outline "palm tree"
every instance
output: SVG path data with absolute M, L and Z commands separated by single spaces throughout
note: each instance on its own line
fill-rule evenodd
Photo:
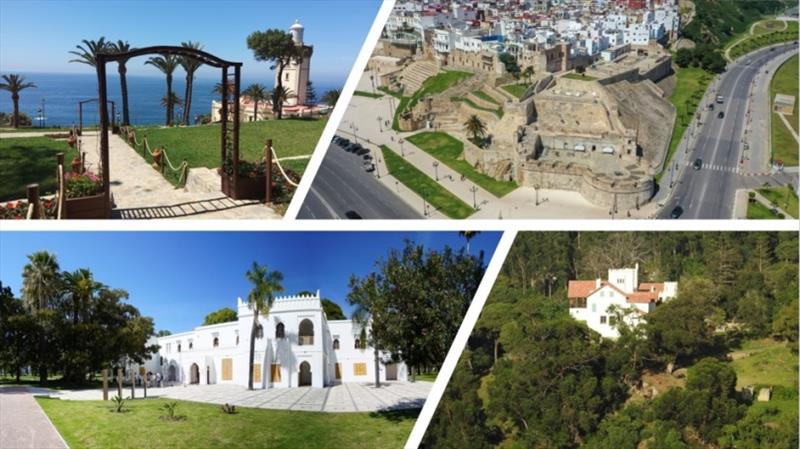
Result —
M 128 58 L 118 60 L 118 72 L 120 80 L 122 103 L 123 122 L 122 125 L 126 126 L 130 125 L 129 114 L 128 97 L 127 80 L 126 76 L 127 70 L 126 65 Z M 114 53 L 125 53 L 133 49 L 127 41 L 118 40 L 116 43 L 110 43 L 109 46 Z
M 75 45 L 78 50 L 69 51 L 69 53 L 79 57 L 68 62 L 73 62 L 82 63 L 96 68 L 97 62 L 97 53 L 107 52 L 110 48 L 111 43 L 105 41 L 105 37 L 101 36 L 97 41 L 91 40 L 82 40 L 83 45 Z
M 250 337 L 249 366 L 248 387 L 249 391 L 253 389 L 253 376 L 255 345 L 255 341 L 258 333 L 262 330 L 258 321 L 260 313 L 268 314 L 274 300 L 274 294 L 283 291 L 282 280 L 283 282 L 283 273 L 276 271 L 268 271 L 267 266 L 262 266 L 254 261 L 251 268 L 246 274 L 246 278 L 252 284 L 252 288 L 247 297 L 248 305 L 254 312 L 253 322 Z
M 59 265 L 55 255 L 41 250 L 28 256 L 29 263 L 24 266 L 23 273 L 22 297 L 24 306 L 31 312 L 39 312 L 48 310 L 53 306 L 59 291 L 61 281 L 59 273 Z M 46 332 L 39 332 L 39 369 L 40 383 L 46 383 L 48 376 L 44 354 L 48 351 Z
M 291 98 L 296 97 L 295 93 L 290 89 L 281 85 L 276 87 L 272 92 L 272 101 L 277 102 L 282 105 Z M 282 115 L 276 116 L 279 120 L 282 116 Z
M 188 57 L 180 57 L 180 64 L 186 72 L 186 84 L 185 89 L 183 119 L 184 126 L 189 124 L 193 85 L 194 75 L 196 71 L 202 64 L 199 60 Z M 182 42 L 181 46 L 185 48 L 200 50 L 204 47 L 198 42 L 187 41 L 189 42 Z
M 485 136 L 486 132 L 486 126 L 483 122 L 478 116 L 473 114 L 468 119 L 464 124 L 467 130 L 472 136 L 473 140 L 477 140 L 480 138 Z
M 179 64 L 179 58 L 169 54 L 164 54 L 160 56 L 150 57 L 145 63 L 156 67 L 166 75 L 167 90 L 166 97 L 171 99 L 173 96 L 172 87 L 173 73 Z M 172 103 L 168 101 L 168 106 L 166 112 L 166 125 L 171 127 L 173 120 L 173 114 Z
M 175 106 L 180 106 L 184 105 L 184 101 L 173 92 L 170 92 L 170 96 L 166 95 L 162 97 L 160 101 L 160 105 L 168 110 L 172 110 L 174 113 Z
M 466 242 L 466 247 L 467 253 L 469 256 L 470 252 L 470 243 L 471 239 L 475 237 L 478 234 L 480 234 L 480 231 L 459 231 L 459 236 L 465 238 Z
M 90 305 L 92 299 L 97 291 L 104 286 L 100 283 L 95 281 L 92 272 L 88 269 L 83 268 L 70 272 L 64 272 L 63 275 L 65 295 L 65 299 L 71 304 L 73 324 L 77 324 L 80 320 L 81 315 L 85 315 L 85 311 Z
M 259 83 L 255 83 L 248 86 L 242 93 L 250 98 L 254 103 L 254 121 L 258 121 L 258 106 L 260 102 L 265 101 L 269 98 L 269 94 L 267 89 L 264 85 Z
M 36 88 L 37 86 L 31 82 L 26 82 L 24 77 L 18 74 L 10 74 L 1 76 L 4 82 L 0 84 L 0 89 L 6 90 L 11 93 L 13 105 L 13 121 L 12 125 L 14 128 L 18 128 L 19 122 L 19 92 L 27 88 Z
M 341 91 L 337 89 L 328 90 L 324 95 L 322 99 L 325 104 L 329 106 L 334 106 L 338 101 Z

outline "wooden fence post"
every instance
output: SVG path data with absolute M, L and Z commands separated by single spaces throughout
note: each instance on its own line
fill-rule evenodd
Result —
M 271 203 L 272 201 L 272 139 L 266 139 L 265 160 L 265 168 L 266 188 L 265 203 Z
M 27 185 L 27 199 L 29 206 L 32 205 L 34 206 L 31 218 L 36 219 L 41 218 L 39 212 L 39 206 L 38 208 L 39 200 L 39 185 L 35 183 Z
M 135 399 L 135 374 L 133 369 L 130 370 L 131 391 L 131 399 Z
M 103 369 L 102 372 L 103 397 L 103 400 L 106 401 L 108 400 L 108 369 Z

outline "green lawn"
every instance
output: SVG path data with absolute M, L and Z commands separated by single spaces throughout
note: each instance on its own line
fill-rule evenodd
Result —
M 0 139 L 0 174 L 0 201 L 23 199 L 26 195 L 26 185 L 32 183 L 38 183 L 40 187 L 40 195 L 54 194 L 57 189 L 56 162 L 56 155 L 60 152 L 65 153 L 65 159 L 66 169 L 70 171 L 69 164 L 76 152 L 70 149 L 65 140 L 58 141 L 45 137 L 13 137 Z
M 797 218 L 800 214 L 800 207 L 798 204 L 798 197 L 794 190 L 787 186 L 782 187 L 764 188 L 756 189 L 760 194 L 795 218 Z
M 354 95 L 372 98 L 380 98 L 384 96 L 380 94 L 375 94 L 368 92 L 356 90 L 355 92 L 354 90 Z
M 570 73 L 568 74 L 563 76 L 563 78 L 571 79 L 573 80 L 592 81 L 597 80 L 597 77 L 587 76 L 583 74 L 574 73 Z
M 779 217 L 773 214 L 770 209 L 765 206 L 761 203 L 756 201 L 757 202 L 748 202 L 747 213 L 747 219 L 779 219 Z
M 521 98 L 530 85 L 528 84 L 508 84 L 500 87 L 512 95 L 517 98 Z
M 451 101 L 458 102 L 462 102 L 474 109 L 494 113 L 498 118 L 502 118 L 504 114 L 502 106 L 499 106 L 495 109 L 491 109 L 484 107 L 480 106 L 476 103 L 468 98 L 455 96 L 451 98 Z
M 770 339 L 750 340 L 744 342 L 741 348 L 735 352 L 750 354 L 748 356 L 739 358 L 731 362 L 737 374 L 737 387 L 740 388 L 749 385 L 759 385 L 782 386 L 796 389 L 798 384 L 798 356 L 791 351 L 785 342 L 777 341 Z
M 254 162 L 263 158 L 263 149 L 266 139 L 271 138 L 278 157 L 310 155 L 313 151 L 325 126 L 327 120 L 284 119 L 242 123 L 240 129 L 240 159 Z M 137 129 L 137 138 L 141 140 L 146 135 L 152 150 L 163 145 L 172 163 L 176 166 L 185 158 L 191 167 L 203 167 L 214 168 L 220 166 L 220 150 L 219 146 L 220 132 L 219 123 L 181 128 L 145 128 Z M 286 160 L 280 164 L 293 170 L 302 176 L 309 159 Z M 177 185 L 178 176 L 170 174 L 166 178 Z
M 411 164 L 407 162 L 399 155 L 385 145 L 381 145 L 382 153 L 390 174 L 410 189 L 422 197 L 435 208 L 451 218 L 461 219 L 469 217 L 475 210 Z
M 668 167 L 676 149 L 682 138 L 688 124 L 691 120 L 705 91 L 713 78 L 712 74 L 700 68 L 688 67 L 686 68 L 677 68 L 675 86 L 668 100 L 676 107 L 676 117 L 666 159 L 663 167 Z M 666 170 L 662 170 L 656 177 L 657 183 Z
M 454 71 L 443 71 L 425 80 L 419 90 L 408 97 L 406 96 L 401 97 L 401 100 L 395 111 L 395 115 L 393 121 L 393 129 L 400 131 L 398 120 L 402 113 L 413 108 L 417 103 L 421 99 L 427 95 L 432 95 L 440 93 L 450 88 L 461 80 L 473 76 L 473 74 L 468 72 Z
M 798 22 L 790 20 L 787 24 L 787 29 L 782 31 L 758 32 L 738 42 L 730 48 L 729 55 L 731 59 L 736 59 L 741 56 L 763 47 L 778 43 L 796 41 L 798 34 Z
M 403 447 L 419 411 L 376 413 L 327 413 L 238 408 L 238 413 L 231 415 L 223 413 L 218 405 L 179 401 L 176 414 L 186 416 L 182 421 L 168 421 L 160 418 L 164 413 L 161 407 L 169 401 L 164 399 L 142 399 L 127 402 L 128 412 L 112 413 L 110 401 L 72 401 L 44 398 L 36 399 L 71 448 L 189 448 L 208 447 L 241 448 L 261 447 L 278 448 L 378 448 Z
M 47 127 L 43 128 L 37 127 L 21 127 L 16 129 L 11 127 L 0 127 L 0 133 L 17 133 L 40 132 L 50 132 L 54 133 L 69 132 L 71 128 L 67 127 Z M 92 129 L 95 127 L 85 126 L 83 130 Z
M 482 90 L 477 90 L 472 92 L 472 94 L 485 101 L 495 104 L 500 105 L 500 103 L 495 99 L 486 93 Z
M 479 172 L 467 162 L 459 158 L 463 152 L 463 143 L 457 139 L 444 132 L 423 132 L 406 138 L 407 140 L 467 178 L 498 197 L 504 196 L 517 188 L 517 183 L 509 181 L 499 181 L 489 176 Z
M 420 374 L 416 374 L 416 380 L 418 381 L 422 381 L 435 382 L 436 378 L 438 375 L 438 373 L 424 373 Z
M 775 73 L 770 84 L 770 104 L 772 104 L 777 93 L 781 93 L 795 96 L 796 102 L 793 115 L 785 117 L 797 133 L 798 131 L 798 121 L 800 117 L 798 101 L 800 101 L 800 88 L 798 88 L 798 54 L 787 60 Z M 773 160 L 782 160 L 786 166 L 798 166 L 798 152 L 800 152 L 800 146 L 790 131 L 774 111 L 771 115 L 771 134 L 772 156 Z

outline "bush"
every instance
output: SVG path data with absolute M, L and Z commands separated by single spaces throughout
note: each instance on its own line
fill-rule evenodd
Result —
M 81 174 L 73 172 L 65 174 L 65 182 L 66 198 L 77 198 L 95 195 L 102 192 L 102 180 L 92 172 L 87 171 Z
M 172 421 L 178 421 L 183 420 L 187 417 L 180 415 L 176 415 L 178 405 L 178 401 L 166 402 L 168 403 L 163 404 L 162 408 L 166 413 L 166 415 L 162 415 L 160 419 Z
M 222 412 L 226 414 L 236 414 L 237 412 L 236 407 L 227 403 L 226 403 L 221 406 L 221 408 Z
M 124 406 L 126 402 L 121 396 L 117 395 L 115 395 L 112 399 L 113 405 L 114 403 L 114 408 L 112 408 L 111 412 L 121 413 L 125 411 Z

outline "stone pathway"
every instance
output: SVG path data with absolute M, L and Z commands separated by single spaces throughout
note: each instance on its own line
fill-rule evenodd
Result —
M 196 218 L 225 219 L 235 218 L 278 219 L 283 218 L 272 209 L 257 201 L 232 200 L 219 191 L 211 192 L 188 191 L 184 188 L 176 188 L 170 183 L 117 135 L 109 134 L 111 190 L 115 207 L 113 213 L 114 218 L 148 219 L 155 218 Z M 100 159 L 97 133 L 92 132 L 82 135 L 82 150 L 86 153 L 87 169 L 97 173 Z
M 68 446 L 33 397 L 27 387 L 0 387 L 0 449 L 57 449 L 68 448 Z
M 328 412 L 366 412 L 411 409 L 421 408 L 434 383 L 421 381 L 413 382 L 393 382 L 384 383 L 377 390 L 372 384 L 356 383 L 345 383 L 323 388 L 302 387 L 298 388 L 275 388 L 251 391 L 241 386 L 228 384 L 175 386 L 148 389 L 148 397 L 160 397 L 180 400 L 218 404 L 226 403 L 243 407 L 284 410 Z M 98 389 L 90 390 L 72 390 L 52 391 L 49 396 L 66 400 L 102 400 L 102 391 Z M 135 393 L 137 398 L 143 397 L 143 389 L 137 388 Z M 130 397 L 130 387 L 123 390 L 125 396 Z M 109 396 L 116 395 L 115 390 L 111 390 Z

